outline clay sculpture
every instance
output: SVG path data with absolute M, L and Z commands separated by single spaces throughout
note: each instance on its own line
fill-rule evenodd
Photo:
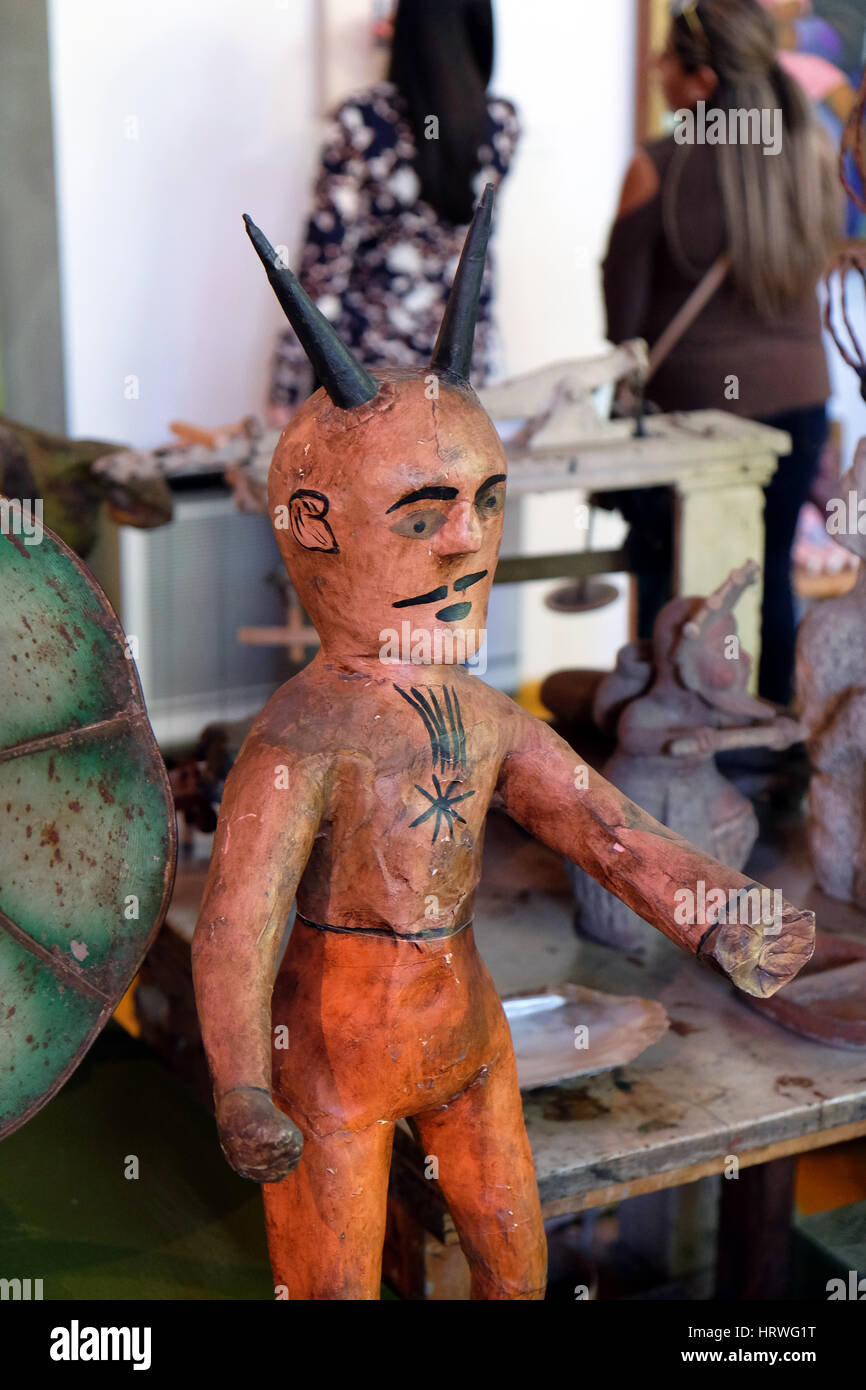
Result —
M 862 561 L 854 587 L 841 597 L 825 600 L 806 613 L 797 636 L 796 684 L 801 716 L 809 732 L 807 747 L 812 768 L 809 792 L 808 844 L 818 884 L 831 896 L 866 908 L 866 800 L 863 781 L 866 770 L 866 576 L 862 562 L 866 554 L 866 503 L 866 439 L 859 444 L 852 467 L 839 482 L 839 497 L 830 501 L 826 526 L 836 540 Z
M 700 879 L 739 895 L 750 883 L 655 821 L 596 773 L 577 779 L 574 752 L 549 729 L 468 672 L 460 662 L 482 635 L 501 534 L 507 472 L 503 446 L 466 380 L 492 209 L 492 189 L 486 189 L 470 229 L 429 368 L 369 373 L 358 364 L 253 223 L 246 226 L 274 289 L 322 384 L 288 423 L 274 454 L 269 481 L 270 518 L 293 583 L 322 640 L 319 654 L 271 699 L 254 725 L 227 781 L 193 952 L 194 980 L 223 1150 L 236 1171 L 262 1184 L 271 1261 L 278 1297 L 363 1301 L 379 1297 L 389 1163 L 396 1121 L 409 1117 L 437 1171 L 471 1269 L 474 1299 L 540 1299 L 545 1286 L 545 1237 L 508 1029 L 495 988 L 474 944 L 472 921 L 486 815 L 493 798 L 532 834 L 579 863 L 685 949 L 717 964 L 745 991 L 768 995 L 795 974 L 812 952 L 814 916 L 786 905 L 779 933 L 714 921 L 680 925 L 674 919 L 674 890 Z M 295 897 L 298 914 L 280 963 L 286 924 Z
M 752 659 L 740 648 L 733 609 L 745 588 L 757 580 L 760 568 L 753 561 L 736 571 L 707 599 L 675 597 L 662 610 L 655 624 L 651 656 L 631 645 L 622 650 L 616 668 L 597 688 L 593 711 L 598 726 L 606 731 L 614 719 L 618 746 L 603 768 L 606 778 L 669 828 L 688 836 L 697 847 L 738 869 L 743 868 L 758 836 L 758 822 L 750 801 L 715 767 L 714 754 L 732 748 L 770 747 L 783 750 L 805 735 L 801 726 L 769 703 L 752 696 L 747 688 Z M 568 866 L 575 892 L 577 928 L 583 934 L 629 952 L 649 949 L 658 938 L 635 912 L 574 864 Z

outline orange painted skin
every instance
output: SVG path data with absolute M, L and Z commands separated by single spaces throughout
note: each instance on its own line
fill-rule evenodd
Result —
M 472 1271 L 474 1299 L 541 1299 L 545 1280 L 545 1238 L 508 1029 L 494 986 L 475 948 L 470 924 L 487 812 L 493 799 L 540 840 L 573 859 L 684 948 L 714 960 L 750 993 L 768 994 L 793 975 L 811 954 L 812 918 L 786 907 L 782 932 L 771 938 L 759 928 L 676 924 L 674 893 L 684 885 L 745 889 L 751 882 L 697 851 L 586 769 L 566 742 L 458 664 L 462 652 L 418 665 L 387 636 L 408 621 L 418 652 L 435 636 L 479 642 L 501 537 L 506 460 L 495 430 L 469 388 L 436 381 L 420 372 L 390 372 L 368 406 L 340 411 L 321 390 L 298 411 L 282 435 L 271 469 L 268 497 L 276 535 L 297 593 L 322 638 L 319 655 L 272 698 L 258 719 L 228 780 L 193 951 L 195 986 L 224 1153 L 239 1172 L 262 1183 L 274 1280 L 293 1299 L 378 1299 L 389 1161 L 396 1119 L 411 1116 L 437 1173 Z M 294 896 L 300 913 L 278 973 L 278 950 Z

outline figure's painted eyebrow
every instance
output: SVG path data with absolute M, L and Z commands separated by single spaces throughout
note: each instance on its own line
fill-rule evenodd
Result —
M 508 477 L 504 474 L 497 474 L 489 477 L 482 483 L 475 494 L 476 498 L 487 489 L 497 484 L 506 482 Z
M 454 500 L 458 495 L 458 489 L 447 486 L 425 486 L 410 493 L 388 508 L 386 515 L 408 504 L 424 500 Z

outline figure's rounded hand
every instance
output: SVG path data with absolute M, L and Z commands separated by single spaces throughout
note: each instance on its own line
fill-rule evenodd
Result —
M 273 1102 L 266 1092 L 257 1088 L 241 1086 L 223 1095 L 217 1105 L 216 1117 L 222 1150 L 229 1163 L 241 1176 L 260 1183 L 279 1181 L 295 1169 L 301 1158 L 303 1143 L 301 1131 Z

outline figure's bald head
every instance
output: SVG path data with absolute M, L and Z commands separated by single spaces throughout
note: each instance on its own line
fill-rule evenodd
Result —
M 506 464 L 503 448 L 491 422 L 469 386 L 447 384 L 421 369 L 377 374 L 380 389 L 372 401 L 348 411 L 336 408 L 323 390 L 316 393 L 293 417 L 279 441 L 269 476 L 269 509 L 280 549 L 297 592 L 325 642 L 368 656 L 379 649 L 381 632 L 409 620 L 413 629 L 482 630 L 501 534 Z
M 462 636 L 465 650 L 477 651 L 482 640 L 488 599 L 501 536 L 505 478 L 505 455 L 494 428 L 467 383 L 493 207 L 493 186 L 486 185 L 466 237 L 428 369 L 370 373 L 353 354 L 250 217 L 245 216 L 246 228 L 271 284 L 323 387 L 293 416 L 276 449 L 269 478 L 269 507 L 281 552 L 299 596 L 322 638 L 323 646 L 337 656 L 380 657 L 395 631 L 438 641 L 440 651 Z

